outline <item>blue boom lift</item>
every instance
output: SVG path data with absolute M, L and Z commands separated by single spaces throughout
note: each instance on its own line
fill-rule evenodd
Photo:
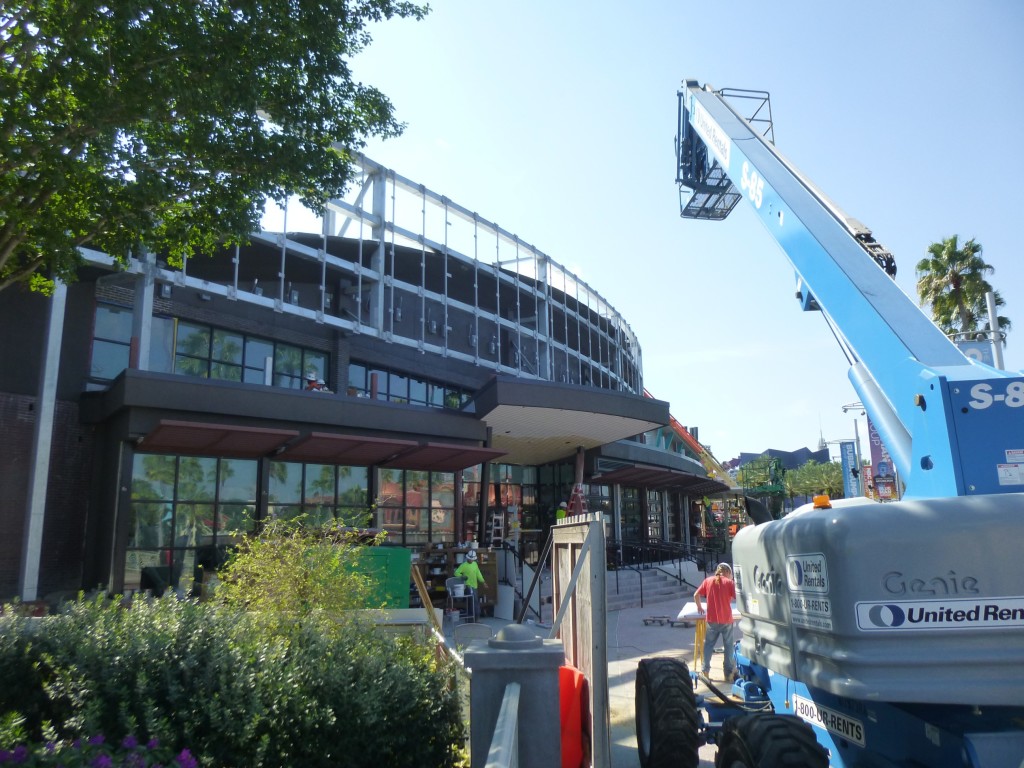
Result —
M 711 693 L 697 695 L 686 663 L 674 658 L 641 659 L 636 677 L 636 731 L 642 768 L 697 766 L 700 745 L 717 744 L 716 767 L 725 768 L 784 766 L 902 768 L 1021 768 L 1024 764 L 1024 536 L 1024 377 L 967 358 L 894 283 L 894 258 L 863 225 L 847 216 L 774 149 L 769 99 L 764 91 L 716 90 L 687 79 L 678 94 L 677 176 L 683 217 L 721 221 L 744 197 L 795 268 L 798 299 L 805 310 L 820 310 L 850 360 L 850 380 L 888 448 L 907 491 L 902 501 L 882 505 L 863 498 L 838 501 L 824 508 L 808 508 L 740 530 L 733 544 L 740 636 L 736 655 L 741 676 L 725 691 L 704 679 Z

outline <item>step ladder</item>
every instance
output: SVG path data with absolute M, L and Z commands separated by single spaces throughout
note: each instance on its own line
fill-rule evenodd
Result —
M 569 516 L 580 515 L 586 515 L 588 512 L 588 506 L 586 497 L 583 491 L 583 486 L 580 484 L 575 484 L 573 488 L 572 493 L 569 500 L 567 512 Z
M 488 523 L 489 546 L 493 548 L 502 548 L 504 540 L 504 513 L 500 510 L 496 510 L 491 513 Z

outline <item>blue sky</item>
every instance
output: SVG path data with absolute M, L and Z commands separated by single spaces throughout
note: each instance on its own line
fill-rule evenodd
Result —
M 1018 230 L 1024 196 L 1024 156 L 1017 148 L 1024 124 L 1024 4 L 1009 0 L 938 1 L 866 0 L 853 4 L 784 0 L 774 3 L 571 0 L 437 0 L 424 22 L 391 21 L 372 27 L 374 42 L 352 63 L 357 78 L 386 92 L 407 129 L 403 137 L 367 145 L 367 156 L 498 223 L 575 272 L 622 314 L 641 340 L 646 387 L 699 435 L 720 460 L 771 447 L 787 450 L 853 437 L 856 411 L 844 415 L 842 405 L 856 401 L 844 358 L 821 317 L 798 310 L 793 273 L 782 253 L 743 202 L 728 220 L 716 223 L 680 220 L 674 176 L 675 93 L 684 77 L 721 87 L 770 91 L 777 147 L 849 215 L 865 223 L 898 260 L 898 285 L 915 298 L 914 267 L 929 244 L 954 234 L 978 240 L 995 271 L 990 280 L 1007 302 L 1002 312 L 1019 326 L 1004 352 L 1007 369 L 1024 368 L 1024 278 Z M 864 418 L 858 426 L 866 456 Z

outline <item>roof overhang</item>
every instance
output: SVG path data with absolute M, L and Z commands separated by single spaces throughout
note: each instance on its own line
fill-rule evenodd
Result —
M 243 458 L 254 458 L 269 455 L 299 435 L 297 431 L 170 420 L 161 420 L 155 428 L 136 442 L 136 447 L 142 451 L 167 452 L 187 454 L 219 455 Z
M 161 420 L 154 429 L 136 442 L 137 447 L 144 451 L 251 458 L 269 456 L 281 461 L 305 462 L 452 472 L 502 457 L 503 451 L 473 445 L 405 440 L 362 435 L 320 432 L 301 433 L 295 430 L 269 429 L 189 421 Z
M 473 404 L 477 417 L 486 423 L 490 432 L 490 446 L 505 453 L 501 461 L 514 464 L 539 465 L 572 456 L 579 446 L 585 450 L 619 441 L 670 423 L 669 403 L 651 398 L 593 388 L 497 376 L 482 388 L 474 398 Z
M 670 489 L 693 495 L 701 495 L 716 494 L 730 489 L 727 485 L 713 479 L 671 469 L 642 465 L 635 465 L 616 469 L 592 477 L 591 482 L 610 485 L 639 486 L 657 489 Z

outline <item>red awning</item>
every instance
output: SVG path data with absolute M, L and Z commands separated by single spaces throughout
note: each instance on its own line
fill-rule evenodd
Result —
M 415 448 L 419 445 L 414 441 L 344 434 L 313 432 L 306 435 L 280 453 L 276 458 L 280 460 L 323 463 L 346 464 L 357 466 L 371 466 L 393 459 L 404 452 Z
M 270 454 L 299 435 L 298 431 L 166 420 L 161 420 L 156 428 L 137 443 L 138 450 L 192 454 L 204 454 L 248 458 L 253 458 Z
M 300 436 L 298 431 L 191 422 L 161 420 L 157 426 L 136 445 L 139 450 L 252 458 L 271 455 L 275 460 L 359 466 L 383 466 L 387 468 L 452 472 L 506 455 L 504 451 L 472 445 L 426 442 L 361 435 L 313 432 Z
M 505 451 L 481 447 L 453 444 L 428 443 L 419 445 L 389 461 L 383 462 L 382 466 L 389 468 L 442 471 L 450 472 L 491 461 L 505 455 Z

